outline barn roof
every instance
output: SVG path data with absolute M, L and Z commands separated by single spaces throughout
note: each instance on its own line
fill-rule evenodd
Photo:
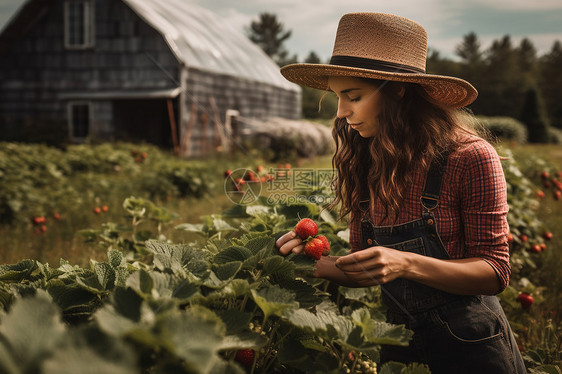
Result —
M 191 3 L 187 0 L 123 0 L 133 11 L 161 34 L 179 61 L 189 67 L 212 72 L 245 78 L 252 81 L 256 81 L 295 91 L 301 90 L 298 86 L 289 82 L 281 75 L 277 64 L 239 30 L 215 13 Z M 52 6 L 53 0 L 27 0 L 0 33 L 0 52 L 21 35 L 23 31 L 15 25 L 16 19 L 27 25 L 26 30 Z
M 234 27 L 226 20 L 214 13 L 184 0 L 123 0 L 134 11 L 148 23 L 161 33 L 177 58 L 187 66 L 203 70 L 246 78 L 250 80 L 262 82 L 292 90 L 299 90 L 298 86 L 287 81 L 279 72 L 279 67 L 262 49 L 252 42 L 239 30 Z

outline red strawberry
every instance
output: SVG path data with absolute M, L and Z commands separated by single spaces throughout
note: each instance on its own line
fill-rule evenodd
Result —
M 255 351 L 252 349 L 241 349 L 243 350 L 238 350 L 236 353 L 235 359 L 240 363 L 246 367 L 251 367 L 253 363 L 255 356 Z
M 316 238 L 320 239 L 322 241 L 323 245 L 323 250 L 322 255 L 326 256 L 329 255 L 330 251 L 330 244 L 328 240 L 325 236 L 321 235 L 318 235 Z
M 545 193 L 541 190 L 538 190 L 536 193 L 537 197 L 539 198 L 543 198 L 545 197 Z
M 107 205 L 103 205 L 101 208 L 101 209 L 103 212 L 107 212 L 108 211 L 108 207 Z
M 541 247 L 537 244 L 535 244 L 531 246 L 531 248 L 532 252 L 539 253 L 541 252 Z
M 528 240 L 528 236 L 526 235 L 521 235 L 520 239 L 521 239 L 522 242 L 527 242 Z
M 543 171 L 541 174 L 541 177 L 544 179 L 548 179 L 549 177 L 549 173 L 547 171 Z
M 552 232 L 551 232 L 548 231 L 544 233 L 543 236 L 546 240 L 551 240 L 553 236 Z
M 324 250 L 324 244 L 322 240 L 318 238 L 313 238 L 307 242 L 304 250 L 306 255 L 314 259 L 315 260 L 319 260 L 321 257 Z
M 95 214 L 99 214 L 101 211 L 102 210 L 98 207 L 95 207 L 93 211 Z
M 521 303 L 522 308 L 525 309 L 529 309 L 532 304 L 534 300 L 532 296 L 530 294 L 526 293 L 522 293 L 518 295 L 516 300 Z
M 37 225 L 42 224 L 46 222 L 46 218 L 43 216 L 36 216 L 38 217 L 34 217 L 32 221 L 33 221 L 33 223 Z
M 314 221 L 312 219 L 308 218 L 304 218 L 298 222 L 295 228 L 295 231 L 300 238 L 304 240 L 308 238 L 309 237 L 313 237 L 317 235 L 318 231 L 318 227 Z

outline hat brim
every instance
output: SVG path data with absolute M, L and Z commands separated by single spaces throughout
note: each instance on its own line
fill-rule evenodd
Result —
M 414 83 L 421 85 L 430 97 L 438 103 L 444 106 L 457 108 L 464 107 L 472 103 L 478 95 L 477 90 L 468 82 L 459 78 L 453 77 L 420 73 L 409 73 L 391 72 L 327 64 L 308 64 L 304 63 L 287 65 L 281 68 L 282 75 L 288 80 L 297 84 L 317 89 L 329 91 L 328 78 L 334 76 L 354 77 Z

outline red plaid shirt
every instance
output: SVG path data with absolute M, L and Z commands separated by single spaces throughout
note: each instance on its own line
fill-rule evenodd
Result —
M 475 142 L 463 146 L 458 151 L 451 153 L 443 178 L 443 184 L 439 206 L 433 211 L 436 218 L 438 231 L 446 250 L 452 259 L 477 257 L 483 259 L 494 268 L 502 285 L 502 290 L 508 285 L 510 276 L 509 249 L 507 239 L 509 231 L 507 220 L 508 207 L 506 193 L 506 183 L 499 157 L 494 148 L 488 143 L 480 139 Z M 422 209 L 420 199 L 425 182 L 425 174 L 414 170 L 414 182 L 407 192 L 396 225 L 421 218 Z M 360 229 L 360 220 L 352 214 L 350 229 L 350 242 L 352 251 L 361 250 Z M 392 219 L 383 220 L 385 210 L 379 205 L 372 220 L 377 226 L 392 225 Z

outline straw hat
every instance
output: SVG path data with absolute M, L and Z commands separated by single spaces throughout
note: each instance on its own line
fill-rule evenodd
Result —
M 347 76 L 416 83 L 421 85 L 435 101 L 449 107 L 463 107 L 473 102 L 478 94 L 475 88 L 467 81 L 454 77 L 426 74 L 427 34 L 422 26 L 404 17 L 379 13 L 351 13 L 343 16 L 339 22 L 332 56 L 329 64 L 291 64 L 280 69 L 285 78 L 292 82 L 317 89 L 328 90 L 328 76 Z

